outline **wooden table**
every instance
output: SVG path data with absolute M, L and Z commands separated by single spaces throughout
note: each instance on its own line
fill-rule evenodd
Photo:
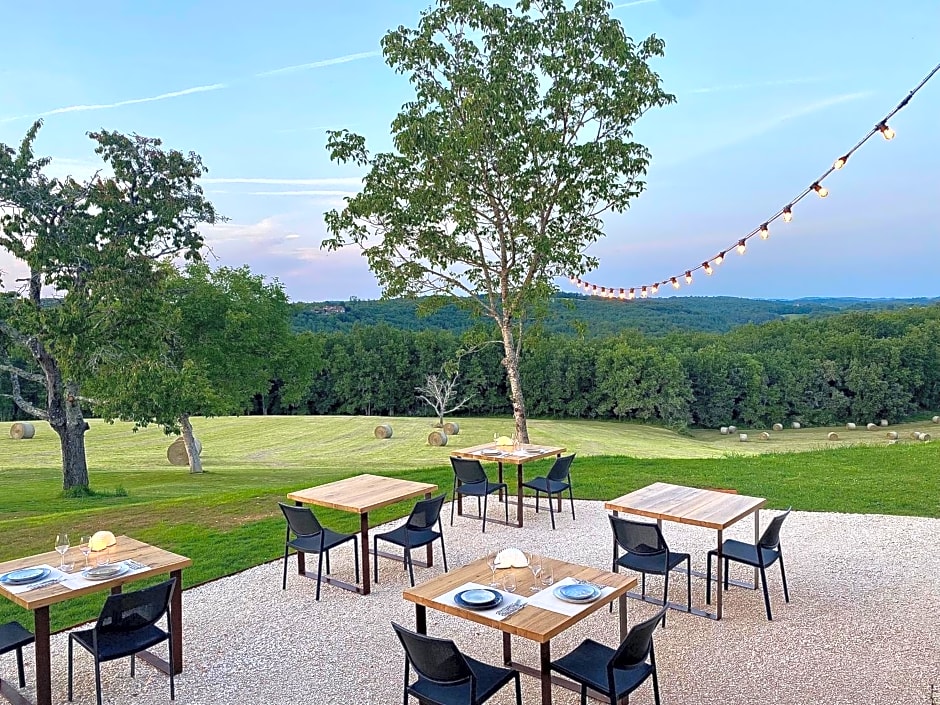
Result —
M 123 535 L 116 538 L 116 545 L 110 549 L 112 563 L 130 559 L 146 565 L 148 569 L 102 581 L 77 589 L 70 589 L 61 584 L 14 594 L 0 588 L 0 594 L 20 606 L 34 613 L 35 631 L 35 660 L 37 705 L 52 705 L 51 684 L 50 633 L 49 606 L 82 596 L 108 590 L 113 594 L 121 592 L 123 585 L 167 573 L 177 581 L 171 600 L 169 617 L 172 621 L 173 641 L 173 663 L 171 664 L 148 652 L 141 652 L 140 657 L 166 673 L 172 668 L 175 675 L 181 673 L 183 665 L 182 618 L 182 570 L 192 565 L 192 560 Z M 44 564 L 58 567 L 61 557 L 54 551 L 29 557 L 0 563 L 0 575 L 13 570 Z M 15 705 L 28 705 L 29 701 L 3 681 L 3 695 Z
M 750 514 L 754 514 L 754 530 L 755 544 L 759 539 L 759 510 L 766 505 L 766 499 L 711 490 L 694 488 L 658 482 L 605 503 L 605 508 L 617 514 L 623 512 L 653 518 L 658 522 L 669 521 L 715 529 L 717 533 L 717 598 L 715 614 L 700 612 L 706 616 L 722 619 L 722 591 L 723 574 L 722 547 L 724 530 Z M 757 584 L 755 575 L 755 590 Z
M 569 616 L 530 605 L 506 619 L 496 620 L 474 611 L 435 601 L 440 596 L 469 582 L 490 584 L 492 572 L 485 559 L 481 559 L 402 592 L 404 599 L 415 603 L 416 632 L 427 634 L 427 607 L 501 631 L 503 635 L 503 660 L 506 665 L 528 674 L 537 676 L 541 682 L 541 704 L 548 705 L 552 702 L 552 682 L 578 692 L 580 686 L 558 676 L 553 677 L 550 671 L 551 654 L 550 645 L 551 639 L 585 618 L 619 599 L 620 636 L 622 641 L 629 629 L 626 604 L 626 593 L 637 585 L 637 580 L 627 576 L 546 557 L 542 557 L 543 568 L 552 565 L 556 583 L 567 576 L 614 587 L 614 592 L 595 601 L 573 616 Z M 512 634 L 540 644 L 540 662 L 538 668 L 512 661 L 511 640 Z M 528 568 L 514 569 L 517 579 L 517 595 L 532 596 L 531 588 L 536 580 Z
M 402 501 L 422 496 L 429 499 L 438 488 L 437 484 L 425 483 L 368 474 L 364 474 L 290 493 L 288 497 L 298 505 L 309 504 L 360 514 L 362 588 L 324 575 L 323 582 L 367 596 L 371 591 L 369 527 L 368 513 L 373 510 Z M 298 551 L 298 573 L 307 577 L 315 577 L 306 573 L 304 553 Z M 427 567 L 433 566 L 432 544 L 427 544 L 427 562 L 414 561 L 419 565 Z M 401 561 L 403 557 L 380 551 L 375 555 Z
M 517 444 L 516 448 L 499 446 L 494 443 L 480 445 L 453 451 L 450 456 L 461 458 L 473 459 L 483 462 L 498 462 L 498 481 L 503 483 L 503 467 L 504 463 L 517 465 L 517 517 L 516 526 L 523 527 L 523 464 L 552 457 L 559 457 L 566 451 L 566 447 L 554 447 L 536 444 Z M 459 515 L 464 516 L 462 512 L 462 496 L 458 495 L 457 500 L 458 504 L 457 511 Z M 497 519 L 488 519 L 488 521 L 504 524 L 507 522 Z M 558 501 L 561 512 L 561 498 L 559 494 Z

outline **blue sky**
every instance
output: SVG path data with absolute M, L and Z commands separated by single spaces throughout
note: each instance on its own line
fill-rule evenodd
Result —
M 321 215 L 357 187 L 360 171 L 331 164 L 324 147 L 326 128 L 347 128 L 365 135 L 372 150 L 390 148 L 388 125 L 411 94 L 406 80 L 383 64 L 378 43 L 389 27 L 414 26 L 429 0 L 318 0 L 269 2 L 110 1 L 91 3 L 4 3 L 4 40 L 0 48 L 0 143 L 17 144 L 35 116 L 46 119 L 37 150 L 54 158 L 51 173 L 88 176 L 96 167 L 87 131 L 104 128 L 161 137 L 167 146 L 199 152 L 210 170 L 204 189 L 230 222 L 205 232 L 217 262 L 280 278 L 292 300 L 375 298 L 380 290 L 357 250 L 328 254 L 318 248 L 325 234 Z M 678 103 L 644 116 L 634 133 L 654 153 L 646 191 L 625 215 L 608 218 L 606 238 L 591 248 L 602 264 L 586 278 L 604 286 L 638 286 L 678 274 L 727 248 L 794 197 L 892 108 L 939 61 L 940 3 L 930 0 L 889 3 L 860 0 L 757 2 L 750 0 L 641 0 L 617 2 L 613 13 L 636 40 L 654 33 L 666 40 L 666 56 L 654 65 Z M 801 201 L 790 224 L 776 223 L 768 241 L 752 240 L 744 258 L 733 253 L 713 277 L 700 276 L 679 294 L 784 298 L 808 296 L 934 297 L 940 252 L 940 74 L 893 121 L 895 140 L 873 139 L 827 182 L 831 196 Z M 4 282 L 21 272 L 16 263 L 0 255 Z

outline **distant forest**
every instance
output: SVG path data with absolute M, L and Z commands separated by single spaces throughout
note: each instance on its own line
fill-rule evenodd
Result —
M 800 317 L 822 317 L 850 311 L 874 311 L 923 306 L 938 302 L 940 298 L 898 299 L 813 298 L 793 300 L 767 300 L 727 297 L 674 297 L 631 301 L 609 300 L 575 294 L 558 294 L 550 303 L 546 314 L 539 322 L 544 332 L 606 338 L 631 329 L 650 336 L 661 336 L 680 331 L 723 333 L 745 324 L 757 324 Z M 481 323 L 464 310 L 450 303 L 428 315 L 421 315 L 420 308 L 427 305 L 427 300 L 353 300 L 293 304 L 293 326 L 296 331 L 327 332 L 348 332 L 355 326 L 385 325 L 404 331 L 445 330 L 460 334 Z

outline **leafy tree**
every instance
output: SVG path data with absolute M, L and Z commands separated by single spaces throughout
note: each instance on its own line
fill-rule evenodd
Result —
M 631 125 L 650 108 L 674 102 L 647 63 L 663 53 L 663 41 L 653 36 L 635 44 L 610 14 L 607 0 L 519 0 L 513 10 L 481 0 L 441 0 L 423 13 L 416 29 L 401 27 L 386 34 L 381 43 L 386 61 L 396 72 L 408 74 L 416 95 L 391 123 L 395 151 L 370 155 L 363 137 L 344 130 L 330 131 L 327 146 L 334 161 L 368 167 L 362 191 L 341 210 L 326 213 L 327 249 L 337 249 L 351 243 L 361 247 L 386 297 L 436 295 L 458 301 L 498 325 L 518 438 L 528 441 L 526 407 L 519 364 L 525 321 L 554 288 L 554 277 L 579 274 L 598 265 L 584 250 L 603 235 L 603 213 L 624 211 L 641 191 L 650 155 L 646 148 L 632 140 Z
M 32 416 L 47 420 L 60 439 L 65 491 L 87 491 L 89 481 L 84 441 L 85 423 L 81 386 L 98 368 L 119 366 L 126 356 L 153 344 L 149 335 L 151 314 L 162 306 L 158 295 L 165 272 L 159 261 L 175 257 L 198 258 L 203 242 L 198 226 L 216 221 L 217 214 L 196 183 L 205 170 L 198 155 L 161 149 L 161 140 L 104 131 L 89 134 L 110 175 L 97 174 L 86 181 L 51 178 L 42 173 L 50 159 L 35 157 L 33 146 L 42 122 L 34 123 L 17 149 L 0 144 L 0 247 L 25 264 L 30 272 L 24 286 L 0 302 L 0 368 L 10 374 L 11 394 L 18 407 Z M 36 382 L 45 388 L 45 407 L 30 402 L 21 394 L 20 380 Z M 41 299 L 44 287 L 56 294 L 51 304 Z M 29 360 L 30 367 L 14 364 L 17 354 Z

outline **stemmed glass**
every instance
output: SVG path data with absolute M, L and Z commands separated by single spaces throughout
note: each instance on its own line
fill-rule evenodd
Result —
M 82 535 L 80 539 L 80 545 L 79 547 L 81 552 L 84 556 L 84 563 L 86 569 L 89 565 L 89 556 L 91 551 L 90 547 L 90 543 L 91 537 L 87 535 Z
M 497 558 L 498 552 L 494 552 L 487 555 L 487 562 L 492 572 L 491 581 L 489 585 L 491 587 L 499 587 L 500 583 L 496 580 L 497 562 Z
M 533 584 L 530 589 L 534 592 L 540 591 L 539 582 L 540 584 L 539 577 L 542 571 L 542 557 L 534 552 L 529 552 L 528 566 L 533 575 Z
M 56 538 L 55 547 L 56 551 L 60 553 L 60 570 L 63 570 L 65 566 L 65 555 L 70 546 L 68 534 L 62 533 L 57 535 Z

